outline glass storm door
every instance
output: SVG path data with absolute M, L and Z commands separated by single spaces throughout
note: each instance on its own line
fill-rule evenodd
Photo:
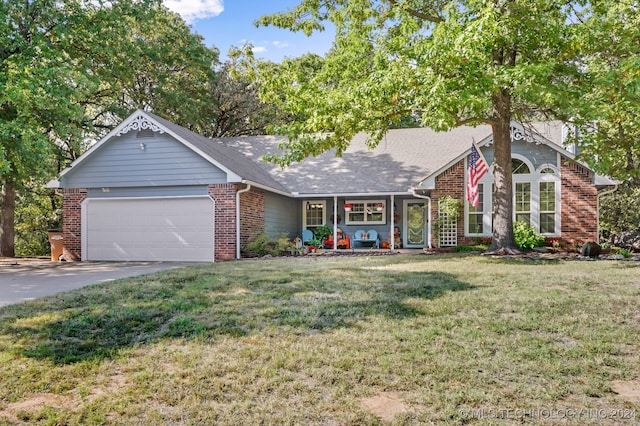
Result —
M 428 204 L 424 201 L 405 200 L 405 216 L 404 225 L 405 245 L 407 248 L 416 247 L 427 247 L 427 209 Z

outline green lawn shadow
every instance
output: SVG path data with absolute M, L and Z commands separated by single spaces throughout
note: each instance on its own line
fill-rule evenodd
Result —
M 351 326 L 372 317 L 384 317 L 392 322 L 423 314 L 407 301 L 418 299 L 436 299 L 450 292 L 472 290 L 474 286 L 456 279 L 453 274 L 438 272 L 377 272 L 361 268 L 340 268 L 325 270 L 297 271 L 280 274 L 270 270 L 262 278 L 237 280 L 232 275 L 217 273 L 214 265 L 172 271 L 163 275 L 151 275 L 144 278 L 121 280 L 17 305 L 0 308 L 0 335 L 14 344 L 3 347 L 21 356 L 51 360 L 55 365 L 116 357 L 121 349 L 148 344 L 169 338 L 207 339 L 222 335 L 239 337 L 262 333 L 314 334 Z

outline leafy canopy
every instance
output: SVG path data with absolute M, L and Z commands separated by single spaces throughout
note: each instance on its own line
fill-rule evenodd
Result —
M 297 59 L 288 59 L 278 66 L 256 62 L 254 76 L 260 83 L 262 99 L 277 104 L 300 119 L 272 130 L 292 137 L 287 152 L 279 161 L 286 164 L 335 147 L 340 155 L 356 132 L 365 131 L 371 136 L 370 143 L 374 146 L 389 128 L 397 126 L 408 116 L 419 118 L 420 124 L 441 130 L 465 124 L 496 123 L 513 118 L 523 120 L 558 114 L 575 98 L 576 90 L 571 84 L 581 72 L 576 58 L 580 55 L 578 11 L 586 7 L 584 3 L 551 0 L 479 1 L 437 1 L 305 0 L 290 11 L 262 17 L 258 25 L 273 25 L 307 33 L 323 29 L 324 21 L 331 21 L 336 27 L 336 38 L 320 69 L 312 74 L 305 74 Z M 502 97 L 508 98 L 507 117 L 497 113 L 496 102 Z

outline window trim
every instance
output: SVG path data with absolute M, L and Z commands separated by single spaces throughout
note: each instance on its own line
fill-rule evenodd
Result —
M 303 220 L 304 229 L 312 229 L 316 227 L 326 225 L 327 219 L 327 200 L 306 200 L 302 202 Z M 318 204 L 322 205 L 322 224 L 309 224 L 307 214 L 307 206 L 311 204 Z
M 364 212 L 364 221 L 351 220 L 351 215 L 363 213 L 363 212 L 360 212 L 352 210 L 348 212 L 346 211 L 344 212 L 345 216 L 345 225 L 385 225 L 387 222 L 386 215 L 387 217 L 387 204 L 386 200 L 382 199 L 367 199 L 365 200 L 345 200 L 344 203 L 347 204 L 351 204 L 354 206 L 360 204 L 364 204 L 364 208 L 366 209 L 368 204 L 372 206 L 372 207 L 377 204 L 382 204 L 383 208 L 381 212 L 382 216 L 382 219 L 378 221 L 376 220 L 367 220 L 368 215 L 372 213 Z
M 562 215 L 561 196 L 561 180 L 559 168 L 554 164 L 548 163 L 544 163 L 536 167 L 524 156 L 517 154 L 512 154 L 512 159 L 516 159 L 521 161 L 529 168 L 530 173 L 513 174 L 512 178 L 513 204 L 514 202 L 513 215 L 514 222 L 516 216 L 515 201 L 515 193 L 516 183 L 526 182 L 530 183 L 530 222 L 536 231 L 540 233 L 540 217 L 541 213 L 540 206 L 540 183 L 545 182 L 555 182 L 555 228 L 553 233 L 541 233 L 541 235 L 552 237 L 561 235 L 561 219 Z M 484 184 L 483 203 L 484 208 L 483 219 L 483 234 L 471 233 L 469 229 L 470 225 L 469 217 L 470 213 L 469 204 L 465 199 L 464 207 L 465 221 L 464 226 L 465 236 L 474 237 L 491 237 L 493 232 L 492 220 L 493 202 L 493 190 L 488 192 L 487 188 L 493 188 L 494 179 L 492 173 L 488 173 L 481 179 L 480 183 Z M 546 169 L 551 169 L 554 173 L 542 173 Z M 465 183 L 468 178 L 468 171 L 465 171 Z

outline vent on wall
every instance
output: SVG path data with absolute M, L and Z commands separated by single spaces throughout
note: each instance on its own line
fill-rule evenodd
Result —
M 136 137 L 137 139 L 148 138 L 154 138 L 155 136 L 155 132 L 151 129 L 143 129 L 138 131 L 137 132 Z

